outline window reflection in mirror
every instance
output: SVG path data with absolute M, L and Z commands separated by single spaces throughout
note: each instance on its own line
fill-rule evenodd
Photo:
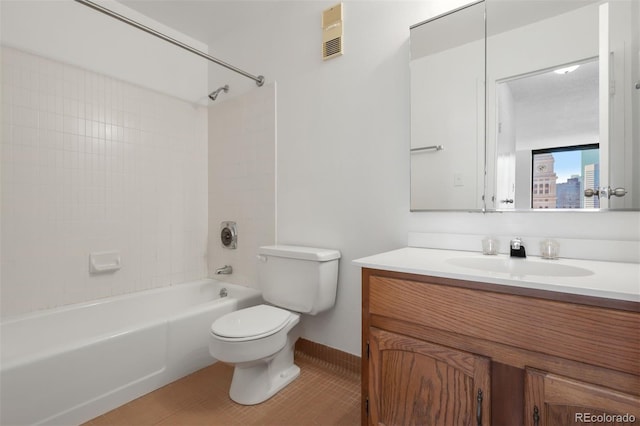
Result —
M 536 209 L 555 209 L 600 208 L 599 197 L 588 197 L 584 196 L 584 190 L 588 188 L 593 189 L 599 187 L 599 164 L 600 160 L 598 144 L 577 146 L 567 146 L 545 149 L 532 150 L 531 197 L 531 208 Z

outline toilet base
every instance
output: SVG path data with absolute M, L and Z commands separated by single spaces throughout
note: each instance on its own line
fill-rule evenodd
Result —
M 293 347 L 287 347 L 274 357 L 266 360 L 260 360 L 253 363 L 243 364 L 237 364 L 235 367 L 229 395 L 232 400 L 243 405 L 254 405 L 265 401 L 270 398 L 297 378 L 300 373 L 300 368 L 293 363 Z
M 269 399 L 289 384 L 299 376 L 300 372 L 300 368 L 293 364 L 289 369 L 285 370 L 269 381 L 261 380 L 259 381 L 254 378 L 255 371 L 246 373 L 246 369 L 239 369 L 237 366 L 234 372 L 232 384 L 229 394 L 230 398 L 238 404 L 247 405 L 253 405 L 261 403 Z
M 231 342 L 219 339 L 214 336 L 210 342 L 210 352 L 213 357 L 235 366 L 229 395 L 232 400 L 243 405 L 255 405 L 267 400 L 298 377 L 300 373 L 300 368 L 294 364 L 294 345 L 300 336 L 301 330 L 296 326 L 299 322 L 299 314 L 290 313 L 288 324 L 283 328 L 273 335 L 258 339 L 238 342 Z

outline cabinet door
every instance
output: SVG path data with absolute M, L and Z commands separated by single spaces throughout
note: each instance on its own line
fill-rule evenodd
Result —
M 456 425 L 490 425 L 490 360 L 487 358 L 402 335 L 370 327 L 369 340 L 370 349 L 369 368 L 369 423 L 375 425 Z
M 583 425 L 589 423 L 612 425 L 632 425 L 640 418 L 640 397 L 615 391 L 604 387 L 574 380 L 538 370 L 527 368 L 525 379 L 525 425 L 530 426 Z

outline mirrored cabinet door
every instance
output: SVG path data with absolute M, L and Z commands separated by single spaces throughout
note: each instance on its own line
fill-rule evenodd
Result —
M 430 210 L 505 211 L 640 210 L 640 0 L 488 0 L 471 4 L 411 27 L 411 211 Z
M 411 210 L 473 210 L 482 208 L 484 161 L 484 80 L 485 54 L 484 3 L 477 3 L 417 25 L 411 29 Z
M 524 0 L 515 2 L 506 0 L 487 0 L 487 164 L 487 208 L 501 210 L 638 209 L 637 191 L 638 145 L 638 128 L 633 129 L 634 116 L 638 118 L 637 93 L 631 76 L 638 73 L 638 2 L 624 0 L 608 1 L 578 0 L 569 2 Z

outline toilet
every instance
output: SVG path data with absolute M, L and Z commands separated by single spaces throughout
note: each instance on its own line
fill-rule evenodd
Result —
M 315 315 L 331 308 L 335 303 L 340 252 L 336 250 L 295 246 L 277 245 L 260 247 L 258 251 L 258 282 L 266 304 L 258 305 L 232 312 L 221 317 L 212 323 L 209 347 L 210 354 L 217 359 L 235 366 L 229 394 L 232 400 L 242 405 L 252 405 L 264 402 L 298 377 L 301 371 L 294 363 L 294 345 L 300 334 L 298 326 L 301 314 Z

